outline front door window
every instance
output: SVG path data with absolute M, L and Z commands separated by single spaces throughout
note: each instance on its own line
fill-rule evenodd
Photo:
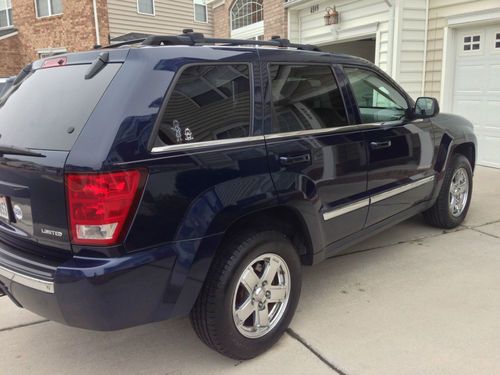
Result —
M 362 68 L 344 68 L 348 78 L 360 112 L 362 123 L 371 123 L 393 121 L 399 120 L 405 117 L 407 110 L 409 106 L 404 96 L 391 85 L 375 73 L 371 71 L 363 69 Z

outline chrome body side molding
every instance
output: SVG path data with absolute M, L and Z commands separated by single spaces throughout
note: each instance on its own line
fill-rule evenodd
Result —
M 327 212 L 323 213 L 323 219 L 326 221 L 330 220 L 359 209 L 369 206 L 370 204 L 377 203 L 403 193 L 424 185 L 432 182 L 435 180 L 435 176 L 430 176 L 404 185 L 387 191 L 382 193 L 377 194 L 370 197 L 332 210 Z
M 434 181 L 435 176 L 429 176 L 431 177 L 424 178 L 404 185 L 387 191 L 373 196 L 370 198 L 372 204 L 377 203 L 384 200 L 400 194 L 416 188 L 426 184 Z
M 326 212 L 323 215 L 324 220 L 327 221 L 340 216 L 351 212 L 365 207 L 369 206 L 370 202 L 370 198 L 367 198 L 360 201 L 344 206 L 343 207 Z

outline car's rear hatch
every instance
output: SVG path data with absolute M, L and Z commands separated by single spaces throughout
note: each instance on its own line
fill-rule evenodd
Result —
M 108 63 L 92 78 L 86 77 L 93 61 L 99 57 L 99 52 L 58 57 L 59 61 L 44 64 L 56 67 L 43 68 L 43 62 L 37 62 L 24 79 L 19 79 L 0 100 L 0 258 L 5 248 L 48 258 L 64 256 L 71 253 L 66 206 L 64 178 L 64 168 L 66 159 L 88 119 L 121 66 L 124 55 L 121 51 L 116 60 L 108 59 Z

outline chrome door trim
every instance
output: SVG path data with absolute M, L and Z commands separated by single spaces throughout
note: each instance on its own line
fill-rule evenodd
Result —
M 379 194 L 375 195 L 371 197 L 371 204 L 379 202 L 400 194 L 416 188 L 426 184 L 434 181 L 435 176 L 429 176 L 431 177 L 424 178 L 404 185 Z
M 326 221 L 330 220 L 334 218 L 338 217 L 356 210 L 369 206 L 370 202 L 370 200 L 371 199 L 367 198 L 344 206 L 340 208 L 336 209 L 323 213 L 323 219 Z
M 207 141 L 202 142 L 182 144 L 170 145 L 155 147 L 152 149 L 151 153 L 156 154 L 165 152 L 170 151 L 186 151 L 206 148 L 214 146 L 222 146 L 238 144 L 249 142 L 260 141 L 264 141 L 264 136 L 253 136 L 249 137 L 246 137 L 227 139 Z
M 435 180 L 435 176 L 430 176 L 404 185 L 390 190 L 353 203 L 345 205 L 339 208 L 334 209 L 330 211 L 323 213 L 323 217 L 324 221 L 330 220 L 359 209 L 366 207 L 374 203 L 377 203 L 384 200 L 408 191 L 432 182 Z
M 54 283 L 52 282 L 42 280 L 27 276 L 0 266 L 0 275 L 5 277 L 12 282 L 14 282 L 25 286 L 34 289 L 47 293 L 54 294 Z

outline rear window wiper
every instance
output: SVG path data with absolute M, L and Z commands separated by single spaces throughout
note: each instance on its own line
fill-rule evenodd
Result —
M 0 146 L 0 156 L 9 155 L 29 156 L 36 157 L 45 157 L 47 156 L 40 153 L 34 152 L 28 149 L 19 148 L 12 146 Z

